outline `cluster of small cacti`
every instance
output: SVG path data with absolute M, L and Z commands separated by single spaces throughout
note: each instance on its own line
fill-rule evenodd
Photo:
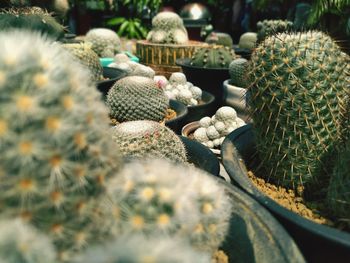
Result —
M 159 12 L 152 20 L 152 29 L 147 36 L 147 40 L 153 43 L 168 44 L 185 44 L 188 40 L 188 36 L 186 28 L 184 26 L 183 21 L 180 16 L 175 13 L 171 12 Z
M 64 27 L 57 22 L 49 13 L 42 9 L 38 7 L 19 7 L 17 8 L 13 8 L 0 10 L 0 30 L 3 31 L 14 29 L 24 29 L 29 30 L 36 31 L 40 32 L 49 36 L 55 40 L 63 37 L 64 33 Z
M 243 58 L 239 58 L 232 61 L 229 66 L 230 81 L 229 83 L 238 87 L 245 88 L 247 88 L 249 82 L 248 71 L 249 71 L 248 66 L 248 60 L 247 60 Z
M 303 33 L 282 33 L 268 38 L 256 48 L 251 60 L 251 71 L 252 83 L 249 89 L 251 99 L 248 100 L 251 107 L 258 152 L 263 165 L 268 173 L 269 178 L 281 185 L 296 189 L 300 186 L 314 186 L 323 182 L 326 165 L 330 163 L 332 158 L 329 156 L 336 142 L 342 139 L 343 119 L 349 81 L 349 56 L 343 53 L 335 42 L 324 33 L 316 31 L 310 31 Z
M 100 94 L 88 80 L 88 72 L 77 63 L 72 58 L 60 45 L 48 41 L 38 33 L 13 31 L 0 34 L 0 69 L 0 145 L 1 181 L 0 185 L 1 205 L 1 218 L 20 217 L 30 222 L 45 234 L 52 238 L 61 258 L 69 258 L 70 253 L 91 242 L 98 241 L 102 235 L 99 225 L 95 224 L 94 217 L 98 203 L 104 192 L 104 179 L 113 175 L 121 165 L 119 153 L 108 135 L 109 123 L 108 110 L 100 100 Z
M 258 29 L 257 37 L 257 41 L 260 42 L 264 40 L 265 38 L 276 34 L 279 33 L 287 32 L 293 29 L 293 22 L 286 20 L 262 20 L 264 21 L 259 21 L 257 24 L 257 31 Z
M 139 120 L 148 120 L 159 121 L 163 120 L 169 107 L 169 100 L 165 95 L 163 90 L 159 88 L 154 80 L 149 78 L 137 76 L 128 76 L 117 81 L 107 94 L 107 104 L 110 109 L 110 116 L 119 122 Z
M 212 32 L 206 37 L 205 41 L 206 43 L 218 45 L 225 46 L 231 48 L 232 48 L 233 44 L 233 42 L 232 38 L 229 34 L 221 32 Z
M 179 101 L 188 106 L 193 106 L 198 105 L 202 97 L 202 90 L 198 87 L 187 81 L 186 76 L 182 73 L 175 72 L 171 75 L 168 81 L 162 83 L 162 87 L 165 93 L 168 98 L 174 100 Z
M 232 108 L 227 106 L 223 106 L 217 110 L 215 114 L 211 117 L 203 117 L 199 122 L 200 127 L 194 131 L 194 139 L 198 141 L 204 145 L 210 148 L 219 148 L 222 143 L 227 135 L 236 129 L 246 124 L 244 121 L 238 117 L 236 111 Z
M 115 55 L 114 62 L 108 65 L 108 67 L 111 67 L 120 69 L 124 71 L 130 76 L 138 76 L 147 77 L 153 79 L 154 75 L 155 77 L 155 72 L 152 68 L 133 61 L 131 61 L 127 55 L 123 53 L 122 53 Z
M 80 43 L 82 44 L 63 44 L 63 47 L 71 53 L 74 57 L 79 62 L 84 66 L 90 71 L 91 80 L 96 82 L 102 80 L 103 78 L 103 71 L 99 58 L 96 53 L 92 50 L 90 45 L 85 43 Z
M 157 122 L 144 120 L 139 121 L 130 121 L 119 124 L 114 127 L 112 133 L 112 137 L 118 146 L 122 155 L 127 158 L 137 158 L 141 159 L 148 158 L 160 158 L 175 162 L 186 162 L 187 159 L 185 147 L 180 139 L 173 131 Z
M 116 54 L 120 52 L 120 48 L 121 44 L 119 37 L 115 31 L 105 28 L 93 28 L 95 29 L 90 29 L 87 33 L 85 37 L 85 42 L 91 43 L 91 47 L 96 54 L 100 57 L 106 57 L 111 58 L 115 56 Z
M 154 235 L 158 236 L 165 235 L 174 237 L 178 236 L 188 240 L 197 249 L 210 252 L 215 251 L 224 239 L 227 232 L 231 213 L 230 199 L 217 181 L 205 172 L 196 168 L 189 166 L 176 165 L 165 160 L 146 160 L 142 162 L 128 163 L 119 174 L 108 182 L 108 189 L 110 204 L 105 204 L 105 212 L 113 215 L 114 219 L 108 227 L 116 236 L 131 233 L 143 233 L 150 236 Z
M 33 6 L 37 6 L 45 9 L 50 11 L 49 12 L 55 11 L 54 12 L 56 13 L 54 14 L 63 15 L 69 10 L 69 5 L 68 0 L 2 0 L 2 2 L 9 2 L 5 5 L 8 6 L 24 7 Z
M 243 34 L 240 37 L 238 47 L 244 49 L 251 49 L 255 48 L 257 40 L 257 33 L 253 32 L 247 32 Z
M 193 55 L 191 59 L 190 65 L 203 68 L 228 68 L 228 67 L 232 60 L 236 58 L 236 56 L 232 48 L 214 45 L 208 45 L 210 46 L 198 48 Z

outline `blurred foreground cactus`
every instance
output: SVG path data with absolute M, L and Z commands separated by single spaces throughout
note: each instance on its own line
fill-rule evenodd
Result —
M 214 45 L 210 45 L 210 46 L 198 48 L 193 55 L 191 59 L 191 63 L 189 63 L 193 66 L 204 68 L 228 68 L 228 67 L 232 60 L 236 57 L 234 52 L 233 49 L 226 47 Z
M 111 58 L 115 56 L 116 54 L 120 52 L 121 44 L 119 37 L 116 32 L 110 29 L 104 28 L 93 28 L 88 31 L 85 37 L 85 42 L 89 42 L 92 46 L 91 47 L 94 52 L 100 57 L 107 57 Z

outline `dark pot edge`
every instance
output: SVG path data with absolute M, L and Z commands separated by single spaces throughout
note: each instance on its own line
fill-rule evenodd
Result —
M 177 58 L 175 63 L 178 67 L 179 66 L 186 68 L 199 70 L 208 71 L 226 72 L 227 71 L 228 73 L 228 68 L 205 68 L 201 67 L 193 66 L 189 64 L 190 58 L 179 58 L 178 60 Z

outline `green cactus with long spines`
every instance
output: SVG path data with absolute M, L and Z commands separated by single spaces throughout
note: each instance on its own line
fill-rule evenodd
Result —
M 198 48 L 192 56 L 190 64 L 193 66 L 205 68 L 227 68 L 228 70 L 229 65 L 235 57 L 235 53 L 234 53 L 233 49 L 226 47 L 214 45 L 210 45 L 210 46 Z
M 219 45 L 224 46 L 228 46 L 226 47 L 232 48 L 233 44 L 233 42 L 232 38 L 229 34 L 221 32 L 212 32 L 206 37 L 205 42 L 211 44 Z
M 185 44 L 188 40 L 188 36 L 186 28 L 184 26 L 183 21 L 180 16 L 173 12 L 159 12 L 152 20 L 152 29 L 147 36 L 147 40 L 153 43 L 168 44 Z
M 103 77 L 103 69 L 100 63 L 99 57 L 97 55 L 91 48 L 90 46 L 84 43 L 82 44 L 63 44 L 62 46 L 70 52 L 81 64 L 89 69 L 91 73 L 91 80 L 96 82 L 101 80 Z
M 322 32 L 314 31 L 303 33 L 282 33 L 268 38 L 256 48 L 251 60 L 251 73 L 252 83 L 249 89 L 251 99 L 249 101 L 251 107 L 258 152 L 267 176 L 279 184 L 294 189 L 304 184 L 309 186 L 318 184 L 324 180 L 325 166 L 327 155 L 331 155 L 336 142 L 342 139 L 344 107 L 346 100 L 346 90 L 349 84 L 348 80 L 349 68 L 349 56 L 345 55 L 331 38 Z
M 157 122 L 144 120 L 142 121 L 131 121 L 122 123 L 115 126 L 112 133 L 112 137 L 113 139 L 119 147 L 122 155 L 128 158 L 138 158 L 142 159 L 147 158 L 164 158 L 174 162 L 186 162 L 187 159 L 185 147 L 180 139 L 173 131 Z
M 105 188 L 104 181 L 118 171 L 121 164 L 119 152 L 111 141 L 108 133 L 109 125 L 108 110 L 100 100 L 100 94 L 88 80 L 88 72 L 72 59 L 70 55 L 59 45 L 46 40 L 37 33 L 13 31 L 0 34 L 0 103 L 0 172 L 1 176 L 0 189 L 0 217 L 20 217 L 32 223 L 40 230 L 52 238 L 62 260 L 69 259 L 70 253 L 81 248 L 88 243 L 97 241 L 104 237 L 94 219 Z
M 117 81 L 107 94 L 107 104 L 110 109 L 110 113 L 111 117 L 116 119 L 119 122 L 141 120 L 147 120 L 160 121 L 164 119 L 167 110 L 169 106 L 169 101 L 164 92 L 164 91 L 158 88 L 156 82 L 149 78 L 138 76 L 128 76 Z
M 257 34 L 257 41 L 260 42 L 264 40 L 265 38 L 276 34 L 279 33 L 287 32 L 293 29 L 293 22 L 286 20 L 265 20 L 257 22 L 257 26 L 258 31 Z
M 95 29 L 90 29 L 87 33 L 85 37 L 85 42 L 91 43 L 91 47 L 94 52 L 100 57 L 108 57 L 112 58 L 113 57 L 118 53 L 120 52 L 121 46 L 121 42 L 119 37 L 116 32 L 110 29 L 104 28 L 93 28 Z
M 39 232 L 33 227 L 19 220 L 8 219 L 0 221 L 0 263 L 55 263 L 56 253 L 52 241 L 46 236 Z
M 15 29 L 23 29 L 35 31 L 38 31 L 49 36 L 55 40 L 59 39 L 64 36 L 64 27 L 57 22 L 49 13 L 38 7 L 23 7 L 21 8 L 13 8 L 0 10 L 0 30 L 5 31 Z
M 230 82 L 230 84 L 243 88 L 246 88 L 248 85 L 248 61 L 243 58 L 239 58 L 232 61 L 229 66 Z
M 107 182 L 109 186 L 108 191 L 111 203 L 105 207 L 105 212 L 114 215 L 114 221 L 105 226 L 117 236 L 126 233 L 143 233 L 149 235 L 165 234 L 172 236 L 178 236 L 188 239 L 195 248 L 210 252 L 216 251 L 227 234 L 231 212 L 231 203 L 229 198 L 218 182 L 205 172 L 190 166 L 176 165 L 165 160 L 146 160 L 127 164 L 118 176 Z

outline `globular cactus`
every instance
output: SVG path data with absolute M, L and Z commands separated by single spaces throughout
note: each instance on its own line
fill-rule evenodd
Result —
M 245 88 L 248 86 L 248 61 L 243 58 L 239 58 L 232 61 L 229 66 L 230 81 L 229 83 L 238 87 Z
M 107 94 L 107 104 L 110 109 L 110 113 L 111 117 L 116 119 L 119 122 L 139 120 L 147 120 L 160 121 L 164 119 L 167 110 L 169 106 L 169 100 L 161 89 L 158 88 L 156 83 L 152 79 L 138 76 L 128 76 L 117 81 Z
M 62 260 L 69 259 L 70 253 L 91 242 L 98 241 L 100 237 L 100 226 L 94 222 L 97 206 L 104 193 L 104 180 L 113 175 L 121 165 L 120 155 L 114 144 L 110 141 L 108 132 L 109 126 L 108 110 L 100 100 L 100 94 L 88 80 L 88 72 L 72 59 L 70 55 L 58 44 L 52 43 L 36 33 L 13 31 L 0 34 L 0 66 L 0 143 L 0 169 L 2 179 L 0 183 L 1 207 L 0 217 L 20 217 L 32 223 L 40 230 L 52 238 Z
M 114 178 L 108 182 L 108 192 L 111 203 L 105 205 L 105 212 L 113 215 L 115 219 L 110 227 L 109 223 L 105 226 L 117 236 L 130 233 L 143 233 L 149 235 L 165 234 L 172 237 L 179 236 L 189 240 L 196 249 L 211 252 L 216 251 L 227 234 L 231 212 L 231 201 L 219 182 L 202 170 L 189 166 L 176 165 L 165 160 L 158 160 L 154 159 L 127 164 L 124 169 Z
M 268 177 L 280 185 L 290 188 L 298 189 L 299 186 L 311 186 L 323 181 L 325 168 L 322 164 L 332 160 L 326 156 L 332 151 L 335 143 L 341 139 L 345 105 L 346 93 L 349 83 L 349 56 L 345 55 L 331 38 L 322 32 L 313 31 L 302 33 L 283 33 L 267 38 L 253 53 L 251 61 L 251 73 L 252 83 L 249 89 L 251 97 L 248 101 L 251 107 L 258 152 Z
M 0 30 L 5 31 L 15 29 L 22 29 L 36 31 L 40 32 L 49 36 L 55 40 L 60 39 L 64 34 L 64 27 L 57 22 L 51 15 L 42 9 L 38 7 L 25 7 L 21 8 L 13 8 L 0 10 Z
M 21 7 L 36 6 L 50 11 L 48 12 L 53 12 L 56 14 L 61 15 L 65 15 L 69 8 L 69 5 L 68 0 L 4 0 L 1 2 L 8 2 L 7 5 Z
M 99 58 L 96 53 L 92 50 L 90 45 L 84 43 L 82 44 L 63 44 L 62 46 L 68 51 L 84 66 L 90 71 L 91 75 L 90 79 L 95 82 L 100 81 L 103 77 L 103 71 Z
M 91 248 L 83 255 L 77 258 L 77 259 L 74 263 L 139 263 L 143 262 L 162 263 L 211 263 L 211 258 L 208 253 L 196 251 L 189 245 L 187 241 L 179 238 L 171 238 L 160 235 L 149 237 L 139 234 L 135 234 L 133 235 L 124 235 L 111 242 L 109 242 L 103 245 Z
M 259 21 L 257 24 L 258 33 L 257 34 L 257 41 L 260 42 L 264 40 L 267 37 L 280 33 L 291 31 L 293 28 L 293 22 L 286 20 L 262 20 L 264 21 Z
M 50 238 L 39 232 L 33 227 L 28 224 L 26 224 L 20 220 L 7 219 L 7 220 L 0 220 L 0 263 L 55 263 L 56 253 L 54 247 Z
M 152 20 L 152 30 L 148 33 L 147 40 L 153 43 L 170 44 L 185 44 L 188 40 L 188 35 L 183 23 L 182 19 L 176 13 L 170 12 L 159 12 Z
M 118 53 L 120 52 L 121 44 L 119 37 L 115 31 L 105 28 L 93 28 L 95 29 L 90 29 L 87 33 L 85 37 L 85 42 L 91 43 L 91 47 L 96 54 L 100 57 L 113 57 Z
M 235 54 L 233 50 L 227 47 L 220 46 L 214 45 L 210 45 L 210 46 L 198 48 L 193 55 L 191 59 L 190 65 L 198 67 L 207 68 L 228 68 L 229 65 L 234 58 L 235 60 Z
M 231 48 L 232 48 L 233 44 L 233 42 L 232 38 L 229 34 L 221 32 L 212 32 L 206 37 L 205 42 L 211 44 L 219 45 L 224 46 Z
M 123 156 L 129 158 L 138 158 L 142 159 L 147 158 L 163 158 L 175 162 L 186 162 L 187 159 L 185 147 L 179 137 L 170 129 L 156 122 L 144 120 L 142 121 L 131 121 L 122 123 L 117 125 L 113 128 L 112 137 L 118 146 Z
M 253 32 L 246 32 L 240 36 L 239 43 L 239 48 L 246 49 L 250 49 L 250 50 L 255 48 L 257 40 L 257 33 Z

